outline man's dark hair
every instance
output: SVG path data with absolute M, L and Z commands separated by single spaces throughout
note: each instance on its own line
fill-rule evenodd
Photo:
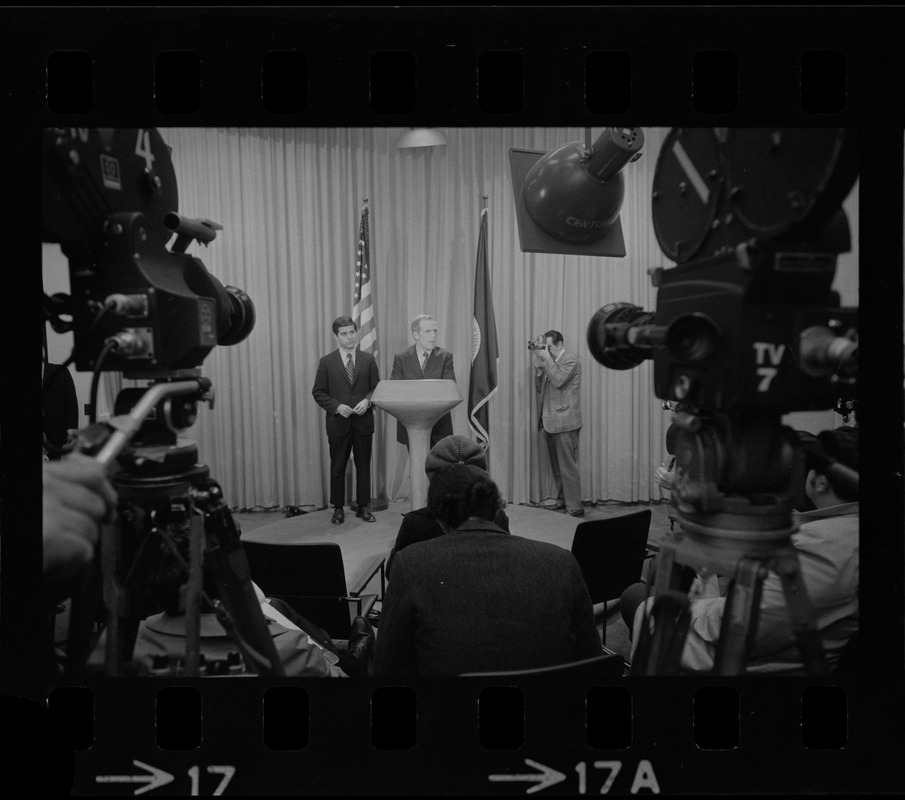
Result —
M 351 326 L 357 331 L 357 326 L 351 317 L 347 316 L 340 316 L 333 321 L 332 326 L 333 334 L 338 336 L 339 329 L 343 327 Z
M 558 346 L 564 342 L 562 333 L 556 330 L 548 330 L 544 335 L 545 341 L 548 337 L 553 339 L 553 344 Z
M 492 521 L 502 506 L 502 498 L 496 485 L 486 472 L 476 467 L 456 463 L 439 471 L 431 479 L 428 494 L 428 507 L 434 511 L 439 519 L 451 528 L 457 528 L 470 517 Z
M 836 429 L 824 431 L 816 436 L 816 446 L 805 446 L 807 468 L 825 475 L 835 493 L 842 499 L 849 501 L 858 501 L 857 492 L 846 482 L 840 479 L 828 468 L 834 460 L 857 472 L 859 467 L 858 446 L 858 429 L 853 427 L 841 427 Z

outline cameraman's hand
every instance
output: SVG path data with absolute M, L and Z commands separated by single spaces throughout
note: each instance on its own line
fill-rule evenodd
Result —
M 369 406 L 369 402 L 367 399 L 363 399 L 353 408 L 353 413 L 357 415 L 362 415 L 368 410 Z
M 343 417 L 347 418 L 351 416 L 354 410 L 349 406 L 345 404 L 340 404 L 337 408 L 337 413 Z
M 664 490 L 671 491 L 673 487 L 674 477 L 673 471 L 662 465 L 655 470 L 655 478 L 659 486 Z
M 62 581 L 76 574 L 93 559 L 99 524 L 113 519 L 117 502 L 116 492 L 105 476 L 103 467 L 94 460 L 80 454 L 73 454 L 60 461 L 43 464 L 43 537 L 45 578 L 51 581 Z

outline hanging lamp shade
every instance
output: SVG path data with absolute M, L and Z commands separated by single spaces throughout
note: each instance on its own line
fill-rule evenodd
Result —
M 410 128 L 401 135 L 397 143 L 398 148 L 407 148 L 446 145 L 447 141 L 445 134 L 440 130 L 432 128 Z

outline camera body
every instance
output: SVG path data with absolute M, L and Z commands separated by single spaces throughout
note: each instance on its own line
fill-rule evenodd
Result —
M 834 408 L 840 396 L 857 396 L 857 309 L 843 307 L 832 287 L 838 254 L 850 249 L 850 229 L 841 205 L 857 179 L 856 145 L 852 132 L 842 129 L 672 129 L 659 153 L 652 194 L 654 228 L 662 251 L 678 265 L 649 271 L 658 296 L 655 313 L 627 303 L 609 303 L 596 313 L 588 326 L 587 343 L 595 359 L 609 368 L 623 370 L 653 359 L 655 396 L 683 406 L 677 415 L 676 476 L 672 495 L 685 532 L 710 537 L 781 539 L 793 530 L 790 484 L 797 439 L 781 422 L 781 415 L 794 411 Z
M 540 336 L 535 339 L 528 342 L 528 350 L 530 351 L 546 349 L 547 347 L 544 337 Z
M 706 409 L 724 409 L 743 414 L 776 413 L 832 408 L 840 394 L 856 391 L 857 309 L 841 308 L 838 295 L 830 287 L 834 271 L 834 256 L 747 248 L 654 273 L 658 291 L 655 324 L 663 330 L 664 345 L 653 352 L 655 394 L 660 398 Z M 783 268 L 782 263 L 794 261 L 801 269 Z
M 69 263 L 71 296 L 55 296 L 56 307 L 73 318 L 62 330 L 72 329 L 75 340 L 75 365 L 78 370 L 124 371 L 145 377 L 196 369 L 216 344 L 234 344 L 246 338 L 254 324 L 254 306 L 244 291 L 222 285 L 199 260 L 183 252 L 193 238 L 207 244 L 221 227 L 214 222 L 180 218 L 175 174 L 169 149 L 155 129 L 54 129 L 44 131 L 44 241 L 59 243 Z M 165 246 L 175 233 L 177 238 L 171 250 Z M 111 344 L 100 364 L 99 355 Z

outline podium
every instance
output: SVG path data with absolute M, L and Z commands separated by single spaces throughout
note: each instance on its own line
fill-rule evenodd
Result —
M 454 380 L 419 379 L 415 380 L 380 380 L 372 395 L 371 402 L 377 407 L 395 417 L 405 425 L 408 434 L 411 482 L 410 502 L 412 510 L 424 507 L 427 501 L 428 483 L 424 467 L 430 447 L 430 434 L 435 423 L 445 414 L 460 403 L 463 399 Z

